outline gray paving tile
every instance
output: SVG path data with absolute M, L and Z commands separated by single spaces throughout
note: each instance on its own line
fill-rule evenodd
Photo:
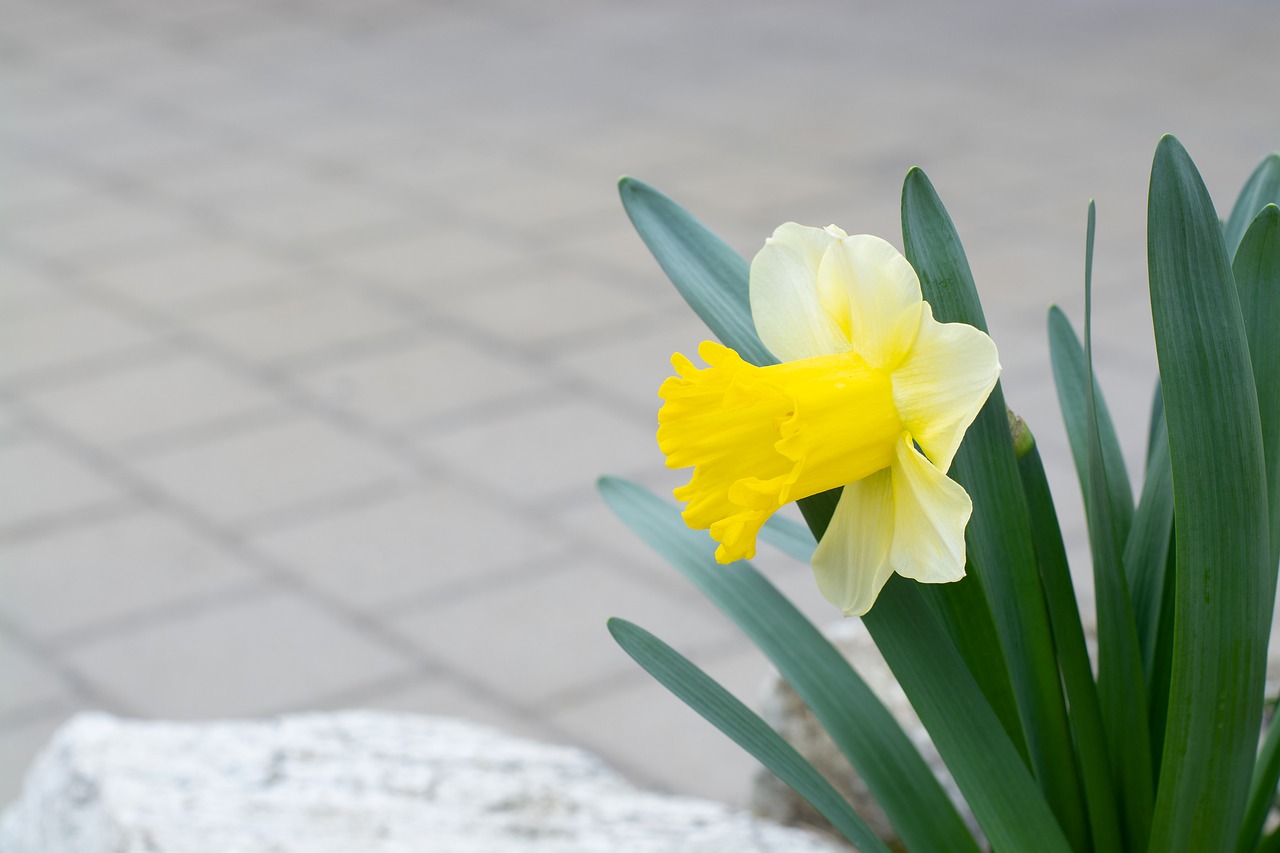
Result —
M 688 649 L 724 641 L 732 633 L 731 625 L 710 606 L 611 569 L 598 561 L 579 560 L 553 573 L 522 579 L 506 579 L 466 600 L 439 607 L 428 607 L 399 616 L 392 625 L 431 656 L 470 674 L 493 691 L 518 703 L 544 707 L 566 694 L 586 690 L 605 681 L 630 674 L 634 664 L 611 640 L 604 624 L 611 615 L 627 618 Z
M 534 502 L 572 491 L 589 491 L 599 474 L 623 474 L 643 470 L 653 464 L 653 428 L 615 414 L 601 405 L 576 400 L 554 401 L 534 409 L 460 427 L 422 441 L 423 452 L 461 476 L 472 477 L 518 500 Z
M 122 489 L 82 463 L 43 441 L 31 440 L 0 447 L 0 482 L 7 484 L 0 502 L 0 530 L 26 527 L 81 512 L 128 501 L 130 497 Z
M 288 197 L 256 199 L 222 205 L 222 213 L 240 233 L 265 243 L 296 247 L 314 243 L 323 243 L 326 239 L 361 232 L 374 232 L 405 220 L 409 212 L 396 204 L 355 193 L 328 189 Z
M 411 480 L 413 475 L 404 465 L 377 448 L 353 438 L 320 421 L 302 419 L 235 434 L 139 461 L 135 469 L 145 478 L 190 507 L 222 523 L 237 523 L 393 482 Z
M 352 606 L 374 610 L 430 600 L 432 594 L 453 589 L 482 587 L 497 569 L 505 575 L 563 550 L 563 546 L 549 533 L 510 512 L 478 498 L 444 481 L 423 485 L 339 514 L 316 517 L 313 521 L 259 534 L 252 542 L 296 575 Z
M 644 674 L 642 680 L 553 713 L 550 720 L 640 783 L 689 796 L 705 797 L 745 808 L 749 803 L 751 778 L 760 766 L 751 756 L 674 697 L 664 687 Z M 758 706 L 760 689 L 770 665 L 756 650 L 749 649 L 708 658 L 697 656 L 695 662 L 738 697 L 752 706 Z
M 315 606 L 287 593 L 274 593 L 161 624 L 144 626 L 104 639 L 66 655 L 65 660 L 85 680 L 108 695 L 126 697 L 129 706 L 144 715 L 180 719 L 259 715 L 304 708 L 326 696 L 408 671 L 410 663 Z
M 548 387 L 549 378 L 504 353 L 497 353 L 442 333 L 423 332 L 422 338 L 346 359 L 331 367 L 300 373 L 297 380 L 311 393 L 361 420 L 389 429 L 419 424 L 507 398 L 532 394 Z
M 48 662 L 38 658 L 6 637 L 0 635 L 0 681 L 5 687 L 0 693 L 0 715 L 48 705 L 67 700 L 70 696 L 69 689 Z
M 190 323 L 196 331 L 241 357 L 254 362 L 270 362 L 302 356 L 323 349 L 355 342 L 376 340 L 406 327 L 408 320 L 349 291 L 330 288 L 316 288 L 308 291 L 289 291 L 282 297 L 195 319 Z
M 604 276 L 578 269 L 553 268 L 541 272 L 455 296 L 441 302 L 441 312 L 517 345 L 540 345 L 575 335 L 609 335 L 616 338 L 619 333 L 626 333 L 626 325 L 639 319 L 653 316 L 660 307 L 639 293 L 607 282 Z
M 156 339 L 154 334 L 118 314 L 74 298 L 63 296 L 42 305 L 36 310 L 10 314 L 0 320 L 0 378 L 28 377 L 38 371 L 84 363 L 108 355 L 148 345 Z
M 275 397 L 253 383 L 200 356 L 180 354 L 170 360 L 154 362 L 83 381 L 30 392 L 26 399 L 40 412 L 89 443 L 112 448 L 143 445 L 149 438 L 256 411 L 280 407 Z
M 21 790 L 22 782 L 30 765 L 58 727 L 72 715 L 73 710 L 67 709 L 29 720 L 21 724 L 0 729 L 0 804 L 8 804 L 17 797 Z
M 443 296 L 468 292 L 480 276 L 491 281 L 520 274 L 519 266 L 530 254 L 509 235 L 490 232 L 481 228 L 470 229 L 456 224 L 424 224 L 419 228 L 400 228 L 399 233 L 325 252 L 330 267 L 337 273 L 370 280 L 408 292 Z
M 127 251 L 144 252 L 157 243 L 180 238 L 190 238 L 195 232 L 194 226 L 171 213 L 153 208 L 121 202 L 104 202 L 86 210 L 77 202 L 69 201 L 61 211 L 50 205 L 39 221 L 9 226 L 6 230 L 14 245 L 43 257 L 69 262 L 88 263 L 95 259 Z
M 0 614 L 29 635 L 49 642 L 105 626 L 224 590 L 246 588 L 258 581 L 258 574 L 223 548 L 164 515 L 153 511 L 138 511 L 79 526 L 60 534 L 0 544 Z
M 294 266 L 263 252 L 239 243 L 210 236 L 188 245 L 166 246 L 163 250 L 115 263 L 98 264 L 85 273 L 88 280 L 126 298 L 151 308 L 182 313 L 196 310 L 230 293 L 242 293 L 251 288 L 276 282 L 296 274 Z
M 500 703 L 484 697 L 446 676 L 425 676 L 390 687 L 376 689 L 363 696 L 342 702 L 341 707 L 405 712 L 463 719 L 472 722 L 495 727 L 512 734 L 546 740 L 548 736 L 544 725 L 526 714 L 519 714 L 505 707 Z

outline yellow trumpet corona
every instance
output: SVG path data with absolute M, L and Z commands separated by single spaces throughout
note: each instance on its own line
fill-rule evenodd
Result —
M 813 568 L 821 592 L 847 615 L 865 614 L 892 572 L 924 582 L 951 582 L 964 576 L 964 530 L 972 509 L 967 493 L 945 475 L 962 438 L 996 383 L 1001 370 L 994 344 L 986 334 L 968 325 L 938 323 L 922 298 L 917 274 L 895 248 L 879 238 L 787 223 L 779 227 L 751 263 L 750 296 L 753 318 L 761 341 L 782 363 L 761 367 L 746 363 L 730 348 L 707 341 L 698 348 L 704 369 L 677 352 L 672 360 L 676 373 L 660 389 L 658 442 L 670 468 L 694 468 L 690 483 L 674 491 L 690 527 L 710 530 L 721 563 L 754 557 L 757 531 L 785 503 L 839 487 L 844 489 L 830 524 L 813 556 Z

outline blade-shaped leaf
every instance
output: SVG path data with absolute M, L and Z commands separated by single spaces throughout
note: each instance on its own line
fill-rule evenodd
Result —
M 1089 441 L 1088 412 L 1088 369 L 1084 350 L 1064 313 L 1055 306 L 1050 309 L 1048 325 L 1051 358 L 1056 389 L 1080 484 L 1086 503 L 1089 499 L 1088 453 Z M 1133 494 L 1117 435 L 1099 386 L 1094 382 L 1093 392 L 1097 415 L 1097 424 L 1107 476 L 1110 500 L 1118 535 L 1122 541 L 1127 537 L 1133 514 Z
M 1269 496 L 1271 559 L 1273 566 L 1280 561 L 1280 207 L 1269 203 L 1255 219 L 1245 235 L 1236 254 L 1232 268 L 1244 320 L 1260 415 Z
M 1038 448 L 1032 438 L 1029 448 L 1018 456 L 1019 470 L 1028 501 L 1034 542 L 1069 709 L 1069 718 L 1088 809 L 1094 851 L 1119 850 L 1123 848 L 1104 725 L 1068 561 L 1049 487 Z
M 1270 203 L 1255 219 L 1241 242 L 1232 267 L 1245 325 L 1258 400 L 1268 487 L 1271 571 L 1266 580 L 1270 583 L 1269 601 L 1274 599 L 1277 564 L 1280 560 L 1280 334 L 1276 334 L 1280 326 L 1280 209 Z M 1255 770 L 1239 850 L 1247 850 L 1260 835 L 1280 777 L 1280 728 L 1273 719 Z
M 985 589 L 1014 688 L 1033 770 L 1074 845 L 1086 846 L 1088 834 L 1079 777 L 1071 749 L 1069 727 L 1053 649 L 1052 636 L 1032 544 L 1028 514 L 1011 441 L 1006 406 L 999 383 L 969 430 L 952 466 L 951 476 L 969 492 L 974 508 L 966 536 L 971 561 Z M 986 325 L 970 269 L 953 224 L 928 178 L 918 169 L 912 169 L 904 182 L 901 213 L 906 255 L 919 276 L 924 294 L 939 321 L 967 323 L 985 331 Z
M 1258 405 L 1244 323 L 1220 224 L 1201 178 L 1183 147 L 1168 135 L 1159 143 L 1152 168 L 1148 224 L 1150 291 L 1174 482 L 1176 555 L 1174 654 L 1168 717 L 1150 849 L 1162 851 L 1226 850 L 1235 847 L 1255 762 L 1271 601 L 1265 599 L 1270 574 L 1265 469 Z
M 1098 693 L 1109 744 L 1113 771 L 1120 793 L 1126 849 L 1142 851 L 1149 833 L 1154 791 L 1146 685 L 1132 604 L 1123 564 L 1124 534 L 1120 521 L 1132 512 L 1123 513 L 1111 503 L 1116 490 L 1108 483 L 1113 474 L 1103 450 L 1092 353 L 1092 265 L 1095 229 L 1095 207 L 1089 202 L 1085 262 L 1085 337 L 1084 352 L 1085 436 L 1087 444 L 1086 513 L 1092 557 L 1097 605 L 1098 641 Z
M 776 513 L 765 523 L 760 532 L 760 538 L 770 543 L 785 553 L 806 564 L 811 562 L 812 555 L 816 547 L 816 540 L 808 527 Z
M 610 632 L 621 647 L 644 668 L 686 704 L 731 738 L 807 801 L 860 850 L 890 852 L 888 848 L 822 775 L 757 715 L 696 666 L 645 630 L 625 620 L 614 618 L 607 623 Z
M 1268 204 L 1280 204 L 1280 153 L 1272 153 L 1265 158 L 1250 176 L 1239 195 L 1224 229 L 1224 236 L 1229 257 L 1234 257 L 1247 230 L 1260 211 Z
M 748 284 L 749 265 L 740 255 L 675 202 L 651 186 L 628 176 L 619 181 L 619 191 L 626 211 L 638 233 L 682 296 L 716 336 L 749 363 L 767 365 L 777 361 L 760 342 L 750 312 Z
M 676 508 L 635 484 L 615 478 L 602 478 L 598 484 L 603 498 L 620 519 L 699 588 L 702 593 L 739 625 L 796 691 L 857 770 L 910 850 L 977 850 L 962 820 L 916 749 L 890 713 L 828 640 L 756 570 L 744 562 L 722 567 L 714 561 L 715 544 L 702 532 L 688 529 Z

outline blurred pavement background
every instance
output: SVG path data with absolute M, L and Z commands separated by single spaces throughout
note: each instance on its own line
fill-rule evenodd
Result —
M 1048 368 L 1044 310 L 1055 301 L 1080 323 L 1085 203 L 1098 198 L 1096 354 L 1136 481 L 1155 363 L 1145 287 L 1145 192 L 1150 159 L 1160 133 L 1180 135 L 1224 213 L 1257 160 L 1280 144 L 1280 7 L 1273 3 L 1131 4 L 754 3 L 416 2 L 409 0 L 2 0 L 0 39 L 0 721 L 0 804 L 14 796 L 23 767 L 56 726 L 79 708 L 188 719 L 342 707 L 393 708 L 468 716 L 526 734 L 590 746 L 643 784 L 743 802 L 752 763 L 629 663 L 603 629 L 614 614 L 650 627 L 748 697 L 766 666 L 726 622 L 612 519 L 592 490 L 597 473 L 620 473 L 665 489 L 675 483 L 654 446 L 656 391 L 674 349 L 689 351 L 705 336 L 632 232 L 615 194 L 618 174 L 634 174 L 673 195 L 747 256 L 784 220 L 899 238 L 898 189 L 909 166 L 924 166 L 950 209 L 969 253 L 1004 365 L 1006 394 L 1045 447 L 1080 578 L 1089 574 L 1077 496 Z M 765 553 L 765 569 L 820 623 L 835 619 L 804 568 Z

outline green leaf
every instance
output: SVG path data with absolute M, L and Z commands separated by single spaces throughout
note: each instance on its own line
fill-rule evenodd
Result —
M 1271 560 L 1273 566 L 1280 562 L 1280 331 L 1280 208 L 1270 203 L 1261 211 L 1247 231 L 1236 253 L 1232 268 L 1244 320 L 1260 415 L 1269 496 Z
M 1015 692 L 1032 768 L 1074 846 L 1084 848 L 1089 840 L 1078 772 L 1070 744 L 1070 734 L 1048 617 L 1031 538 L 1029 517 L 1016 464 L 1001 385 L 997 385 L 957 452 L 950 475 L 967 490 L 975 507 L 966 533 L 970 560 L 985 589 Z M 967 323 L 985 331 L 986 324 L 970 270 L 953 223 L 925 174 L 915 168 L 907 174 L 902 196 L 902 223 L 906 255 L 919 276 L 924 294 L 939 321 Z
M 1272 569 L 1266 580 L 1270 582 L 1268 600 L 1273 600 L 1275 593 L 1275 568 L 1280 561 L 1280 336 L 1275 332 L 1280 326 L 1280 209 L 1269 203 L 1253 221 L 1236 252 L 1232 268 L 1244 319 L 1258 401 L 1268 489 L 1270 547 L 1269 558 Z M 1272 720 L 1255 770 L 1239 850 L 1248 850 L 1260 835 L 1280 777 L 1280 727 Z
M 1088 467 L 1089 430 L 1088 419 L 1088 367 L 1083 349 L 1065 314 L 1057 306 L 1050 308 L 1048 325 L 1051 358 L 1057 393 L 1082 492 L 1087 503 L 1090 497 Z M 1095 381 L 1093 391 L 1097 412 L 1097 423 L 1104 463 L 1108 473 L 1107 480 L 1111 507 L 1114 513 L 1117 532 L 1122 541 L 1128 534 L 1133 512 L 1133 494 L 1117 435 L 1099 386 Z
M 1123 512 L 1111 502 L 1116 493 L 1109 481 L 1113 473 L 1103 448 L 1092 356 L 1092 265 L 1095 229 L 1095 207 L 1089 202 L 1085 262 L 1085 348 L 1084 352 L 1085 436 L 1087 443 L 1086 513 L 1094 571 L 1098 630 L 1098 693 L 1109 744 L 1113 774 L 1120 792 L 1126 850 L 1143 850 L 1150 831 L 1153 800 L 1153 774 L 1146 683 L 1132 604 L 1123 563 L 1123 549 L 1127 528 L 1122 529 L 1122 519 L 1131 518 L 1131 496 L 1119 496 L 1130 503 Z
M 740 745 L 814 807 L 860 850 L 889 853 L 889 849 L 822 775 L 757 715 L 696 666 L 645 630 L 625 620 L 614 618 L 608 621 L 608 627 L 615 640 L 636 661 L 681 700 Z
M 624 207 L 638 233 L 678 291 L 719 340 L 753 365 L 769 365 L 777 361 L 761 342 L 755 330 L 749 303 L 749 265 L 742 257 L 680 206 L 657 190 L 638 180 L 624 176 L 619 183 L 619 190 Z
M 1150 848 L 1159 851 L 1200 851 L 1233 849 L 1241 826 L 1257 745 L 1271 601 L 1266 482 L 1258 403 L 1243 318 L 1219 222 L 1201 178 L 1183 147 L 1171 135 L 1161 139 L 1153 162 L 1149 202 L 1148 245 L 1151 299 L 1173 474 L 1176 525 L 1175 644 L 1168 717 Z
M 1156 426 L 1152 431 L 1142 491 L 1124 548 L 1123 560 L 1144 671 L 1154 709 L 1155 698 L 1151 693 L 1161 615 L 1168 573 L 1168 554 L 1171 543 L 1174 507 L 1172 473 L 1169 460 L 1168 435 L 1161 406 L 1152 411 Z M 1160 740 L 1153 739 L 1153 749 L 1159 746 Z
M 1069 718 L 1088 809 L 1094 850 L 1106 851 L 1123 849 L 1103 719 L 1067 557 L 1049 487 L 1038 448 L 1032 440 L 1030 449 L 1018 456 L 1019 471 L 1028 502 L 1033 538 L 1069 709 Z
M 714 561 L 715 545 L 704 532 L 691 530 L 684 523 L 677 508 L 635 484 L 615 478 L 602 478 L 598 485 L 604 500 L 623 522 L 689 579 L 703 594 L 739 625 L 797 692 L 855 768 L 910 850 L 927 851 L 977 851 L 964 823 L 928 767 L 890 713 L 828 640 L 756 570 L 744 561 L 723 567 Z
M 1050 806 L 948 636 L 921 593 L 924 586 L 894 574 L 883 589 L 874 607 L 862 618 L 942 756 L 994 850 L 1047 852 L 1077 850 L 1069 843 Z
M 1229 257 L 1234 257 L 1247 230 L 1258 214 L 1268 204 L 1280 204 L 1280 153 L 1271 153 L 1263 160 L 1251 175 L 1239 195 L 1224 229 L 1224 236 Z

